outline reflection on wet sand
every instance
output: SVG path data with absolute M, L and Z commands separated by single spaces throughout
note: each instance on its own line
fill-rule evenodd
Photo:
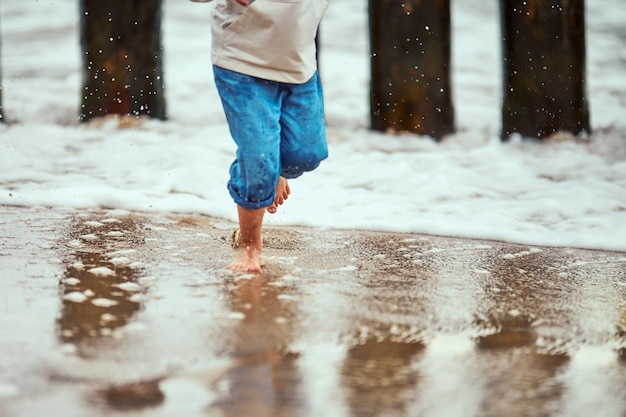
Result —
M 233 416 L 426 416 L 430 417 L 479 416 L 579 416 L 578 410 L 601 410 L 598 416 L 622 415 L 626 408 L 626 396 L 617 388 L 626 384 L 624 352 L 624 273 L 622 263 L 585 265 L 593 254 L 573 252 L 571 257 L 560 250 L 451 239 L 374 234 L 359 239 L 345 232 L 327 232 L 312 239 L 307 233 L 277 231 L 268 237 L 267 264 L 261 274 L 251 275 L 215 270 L 215 266 L 202 270 L 185 259 L 167 267 L 191 278 L 195 303 L 205 299 L 212 307 L 189 313 L 180 294 L 180 318 L 190 313 L 206 332 L 205 350 L 227 362 L 222 368 L 205 368 L 210 377 L 195 378 L 190 371 L 105 387 L 103 393 L 106 403 L 116 409 L 151 407 L 167 409 L 169 394 L 163 383 L 194 379 L 206 395 L 198 405 L 208 415 Z M 62 285 L 63 309 L 59 322 L 59 338 L 65 343 L 75 343 L 80 352 L 89 352 L 90 341 L 101 349 L 105 340 L 127 325 L 141 307 L 141 288 L 136 287 L 141 269 L 121 259 L 141 238 L 136 225 L 121 220 L 109 227 L 79 221 L 72 227 L 71 252 Z M 175 247 L 184 239 L 185 257 L 199 259 L 191 251 L 222 253 L 227 240 L 220 240 L 214 229 L 188 227 L 184 238 L 157 244 Z M 593 310 L 594 297 L 607 302 Z M 132 239 L 111 239 L 119 232 Z M 169 281 L 169 291 L 183 284 Z M 585 381 L 595 381 L 593 391 Z
M 611 369 L 604 373 L 605 394 L 598 395 L 592 390 L 580 391 L 584 385 L 575 382 L 582 376 L 596 378 L 592 368 L 572 366 L 588 361 L 578 349 L 596 345 L 593 351 L 607 360 L 612 356 L 609 341 L 623 338 L 614 331 L 621 312 L 615 308 L 624 301 L 623 286 L 615 286 L 624 275 L 622 265 L 599 260 L 578 259 L 575 252 L 569 257 L 559 250 L 508 245 L 504 251 L 499 244 L 459 243 L 451 239 L 408 239 L 401 241 L 388 239 L 383 234 L 377 244 L 366 243 L 364 249 L 376 248 L 377 252 L 363 258 L 361 270 L 374 272 L 361 281 L 367 285 L 383 280 L 378 287 L 390 294 L 389 285 L 403 296 L 386 305 L 401 311 L 409 310 L 402 303 L 410 300 L 421 302 L 414 292 L 424 292 L 421 318 L 429 323 L 424 331 L 426 350 L 414 366 L 421 382 L 414 398 L 413 414 L 439 416 L 466 415 L 507 415 L 514 416 L 537 415 L 571 415 L 576 408 L 586 409 L 585 403 L 594 404 L 606 415 L 618 415 L 626 410 L 626 394 L 619 394 L 608 386 L 623 386 L 626 379 Z M 611 407 L 601 406 L 603 398 L 611 398 Z M 470 337 L 474 344 L 457 351 Z M 383 277 L 379 270 L 386 265 L 392 265 Z M 454 404 L 440 399 L 456 397 Z M 404 291 L 397 290 L 403 279 Z M 413 311 L 419 312 L 421 308 L 413 306 Z
M 225 376 L 226 387 L 224 396 L 214 405 L 222 410 L 224 416 L 238 417 L 248 415 L 273 417 L 299 415 L 298 411 L 303 403 L 300 387 L 302 380 L 297 364 L 298 354 L 289 350 L 291 325 L 289 321 L 294 316 L 289 310 L 288 304 L 281 302 L 279 295 L 285 295 L 280 286 L 274 284 L 275 277 L 270 272 L 248 276 L 235 276 L 231 282 L 227 282 L 227 297 L 232 302 L 233 315 L 239 315 L 239 324 L 232 329 L 232 335 L 228 336 L 228 355 L 235 359 L 237 364 Z
M 113 385 L 100 390 L 98 393 L 103 400 L 110 406 L 116 409 L 124 411 L 156 406 L 164 402 L 165 396 L 160 387 L 161 379 L 154 379 L 156 380 L 142 381 L 128 384 L 118 385 Z
M 90 338 L 114 335 L 115 330 L 126 325 L 137 311 L 141 309 L 141 287 L 136 283 L 140 269 L 124 254 L 133 251 L 132 246 L 138 244 L 141 239 L 137 224 L 131 218 L 121 219 L 108 218 L 98 220 L 75 219 L 68 231 L 67 253 L 65 261 L 67 265 L 60 289 L 62 304 L 61 312 L 57 322 L 59 338 L 62 342 L 75 344 L 79 352 L 87 345 Z
M 362 417 L 388 415 L 406 415 L 410 408 L 419 381 L 418 372 L 414 365 L 417 358 L 425 346 L 419 342 L 397 342 L 389 339 L 385 340 L 368 339 L 365 343 L 356 345 L 348 349 L 341 371 L 341 381 L 351 416 Z
M 61 311 L 57 321 L 57 331 L 60 342 L 73 347 L 77 357 L 92 358 L 108 346 L 103 340 L 116 338 L 116 332 L 128 325 L 135 313 L 141 310 L 144 290 L 137 282 L 142 272 L 140 264 L 129 259 L 142 242 L 141 225 L 132 217 L 113 218 L 95 214 L 88 217 L 74 219 L 67 231 L 65 257 L 66 269 L 60 283 Z M 158 405 L 164 401 L 164 396 L 159 387 L 159 379 L 120 385 L 111 385 L 97 389 L 97 397 L 91 398 L 92 403 L 103 402 L 116 409 L 126 410 Z

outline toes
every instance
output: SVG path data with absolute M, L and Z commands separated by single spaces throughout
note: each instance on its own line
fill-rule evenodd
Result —
M 268 206 L 266 209 L 267 212 L 272 214 L 277 212 L 279 206 L 283 204 L 288 197 L 290 193 L 290 188 L 287 180 L 281 177 L 277 186 L 276 191 L 276 195 L 272 205 Z

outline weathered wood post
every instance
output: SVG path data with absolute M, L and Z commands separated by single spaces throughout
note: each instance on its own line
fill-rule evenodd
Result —
M 80 117 L 83 121 L 108 114 L 133 115 L 146 115 L 153 118 L 166 119 L 162 60 L 161 27 L 161 14 L 162 0 L 80 0 L 81 41 L 83 64 L 83 93 Z
M 563 131 L 575 134 L 590 133 L 589 109 L 586 94 L 586 84 L 585 11 L 584 0 L 500 0 L 503 61 L 502 139 L 506 140 L 514 132 L 526 137 L 543 139 L 558 131 Z
M 429 135 L 438 140 L 454 131 L 454 112 L 451 94 L 450 69 L 451 39 L 450 0 L 369 0 L 369 20 L 371 63 L 370 108 L 372 129 L 382 131 L 406 131 L 424 135 Z

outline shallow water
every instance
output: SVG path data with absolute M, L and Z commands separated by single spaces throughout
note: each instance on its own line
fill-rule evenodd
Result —
M 162 216 L 118 211 L 67 212 L 2 206 L 0 210 L 0 310 L 0 416 L 148 415 L 225 416 L 502 416 L 617 416 L 626 414 L 626 338 L 626 254 L 515 245 L 424 236 L 329 230 L 271 228 L 266 231 L 263 273 L 255 275 L 233 273 L 224 268 L 232 255 L 230 240 L 233 224 L 205 217 Z

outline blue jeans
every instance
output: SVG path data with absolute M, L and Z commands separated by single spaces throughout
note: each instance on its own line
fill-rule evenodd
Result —
M 215 81 L 222 103 L 231 134 L 237 146 L 236 158 L 230 168 L 230 177 L 228 188 L 235 203 L 247 209 L 257 209 L 269 206 L 273 203 L 279 176 L 289 179 L 297 178 L 305 172 L 314 170 L 328 155 L 322 89 L 318 72 L 305 84 L 291 84 L 261 79 L 214 66 Z

